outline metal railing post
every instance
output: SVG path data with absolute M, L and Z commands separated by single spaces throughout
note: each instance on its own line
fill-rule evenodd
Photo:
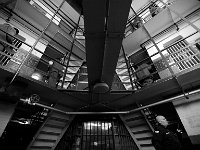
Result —
M 128 61 L 126 57 L 125 51 L 123 46 L 122 44 L 122 49 L 125 61 L 127 68 L 130 79 L 131 84 L 132 88 L 133 91 L 134 89 L 134 87 L 132 77 L 129 69 L 129 65 L 131 68 L 132 66 L 128 64 Z

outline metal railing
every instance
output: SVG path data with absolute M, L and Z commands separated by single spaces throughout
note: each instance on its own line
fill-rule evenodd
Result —
M 162 11 L 166 8 L 165 5 L 158 0 L 153 1 L 155 2 L 150 2 L 148 3 L 136 12 L 137 16 L 139 16 L 142 23 L 146 23 L 150 20 L 156 15 Z M 134 14 L 130 17 L 129 18 L 127 22 L 125 33 L 125 37 L 129 35 L 139 28 L 141 27 L 141 25 L 137 25 L 135 28 L 134 22 L 137 18 L 135 14 L 133 13 Z M 171 3 L 167 3 L 168 6 L 172 5 L 176 0 L 172 1 L 169 2 Z
M 198 32 L 194 32 L 188 36 L 179 40 L 178 40 L 172 44 L 164 48 L 159 51 L 154 51 L 156 52 L 151 55 L 147 52 L 150 50 L 144 48 L 132 55 L 127 59 L 129 59 L 128 63 L 130 64 L 128 68 L 124 60 L 120 60 L 119 63 L 120 62 L 118 66 L 120 66 L 121 62 L 125 64 L 121 66 L 124 69 L 117 68 L 118 72 L 118 76 L 122 79 L 123 78 L 122 82 L 118 82 L 118 84 L 125 84 L 123 85 L 130 87 L 126 90 L 138 90 L 160 82 L 170 78 L 176 77 L 180 75 L 184 74 L 200 67 L 200 39 L 198 37 Z M 163 59 L 160 54 L 161 53 L 162 53 L 164 57 Z M 141 57 L 144 57 L 141 59 L 137 59 Z M 131 82 L 130 78 L 132 78 L 132 83 Z M 169 72 L 171 68 L 172 72 Z M 122 72 L 124 73 L 120 73 L 120 69 Z M 191 39 L 193 39 L 192 43 Z M 130 76 L 129 72 L 131 72 Z M 132 88 L 131 83 L 133 86 Z
M 52 80 L 54 81 L 54 85 L 50 85 L 51 86 L 59 88 L 61 87 L 61 80 L 63 79 L 64 69 L 68 67 L 68 71 L 66 72 L 66 76 L 71 76 L 71 79 L 67 78 L 64 82 L 65 86 L 64 87 L 65 90 L 70 83 L 77 72 L 76 72 L 81 66 L 82 61 L 80 60 L 70 59 L 69 62 L 68 66 L 64 63 L 54 58 L 53 58 L 42 52 L 39 49 L 35 48 L 33 49 L 47 58 L 40 57 L 42 58 L 37 57 L 32 54 L 27 58 L 26 62 L 23 66 L 21 72 L 20 70 L 20 75 L 25 76 L 31 77 L 35 79 L 37 78 L 32 77 L 35 75 L 35 76 L 39 76 L 41 77 L 36 79 L 42 82 L 49 85 L 50 83 L 49 81 Z M 22 52 L 20 52 L 21 48 L 11 44 L 6 41 L 0 38 L 0 42 L 4 44 L 9 46 L 15 50 L 15 54 L 12 54 L 12 55 L 5 51 L 0 51 L 0 66 L 5 69 L 14 73 L 15 73 L 20 64 L 25 60 L 17 56 Z M 16 41 L 19 41 L 17 43 L 25 44 L 26 46 L 31 47 L 31 45 L 30 45 L 18 38 L 11 35 Z M 37 68 L 37 66 L 38 62 L 42 63 L 45 67 L 43 70 Z M 31 61 L 35 61 L 36 65 L 34 66 L 28 65 L 30 60 Z M 28 74 L 23 72 L 27 72 L 27 70 L 31 71 Z M 25 54 L 26 56 L 28 52 L 24 50 Z M 52 63 L 54 64 L 49 64 L 50 61 L 54 62 Z M 6 32 L 0 29 L 0 30 L 6 34 Z M 67 60 L 70 58 L 66 59 Z

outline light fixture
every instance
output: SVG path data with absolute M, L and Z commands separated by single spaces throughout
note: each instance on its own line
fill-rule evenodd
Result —
M 35 72 L 31 75 L 31 79 L 32 77 L 33 79 L 42 81 L 42 75 L 40 73 L 36 72 Z
M 49 62 L 49 66 L 53 65 L 54 62 L 51 60 Z

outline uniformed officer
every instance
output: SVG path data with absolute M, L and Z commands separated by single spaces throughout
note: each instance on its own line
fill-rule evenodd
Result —
M 180 150 L 181 146 L 181 145 L 177 136 L 177 135 L 168 129 L 167 130 L 168 122 L 164 116 L 157 116 L 156 119 L 159 124 L 153 135 L 152 142 L 152 143 L 156 149 L 157 150 Z

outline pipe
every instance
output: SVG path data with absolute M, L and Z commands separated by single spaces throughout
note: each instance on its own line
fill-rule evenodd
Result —
M 94 115 L 109 114 L 127 114 L 143 110 L 144 109 L 152 107 L 158 105 L 173 101 L 177 99 L 184 98 L 185 96 L 185 94 L 183 94 L 170 98 L 157 102 L 150 104 L 134 109 L 127 111 L 119 111 L 103 112 L 68 112 L 55 108 L 45 105 L 38 103 L 32 103 L 32 105 L 34 105 L 49 109 L 55 111 L 65 114 L 72 115 L 91 115 L 96 114 Z M 199 93 L 200 91 L 200 89 L 198 89 L 191 92 L 189 92 L 188 91 L 187 96 Z M 21 97 L 20 101 L 27 103 L 29 103 L 29 99 L 22 99 Z

